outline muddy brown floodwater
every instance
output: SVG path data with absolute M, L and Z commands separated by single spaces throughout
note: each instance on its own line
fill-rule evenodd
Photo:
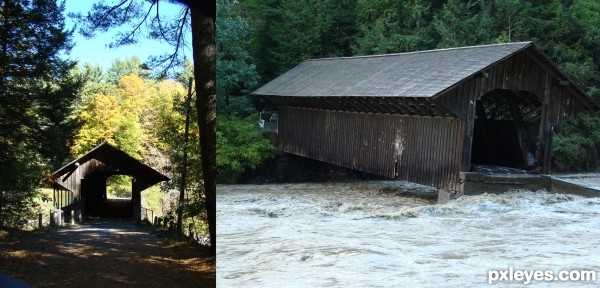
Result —
M 0 271 L 35 287 L 215 287 L 215 258 L 210 256 L 208 250 L 196 245 L 184 243 L 167 243 L 136 225 L 128 222 L 110 221 L 103 220 L 90 222 L 61 229 L 39 232 L 0 232 Z

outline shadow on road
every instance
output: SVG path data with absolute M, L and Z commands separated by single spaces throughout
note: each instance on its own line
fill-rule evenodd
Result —
M 0 270 L 28 284 L 39 287 L 215 287 L 215 259 L 209 255 L 209 251 L 197 245 L 182 243 L 166 243 L 154 235 L 150 234 L 134 223 L 115 220 L 93 219 L 80 225 L 73 225 L 65 228 L 39 232 L 11 232 L 0 235 Z

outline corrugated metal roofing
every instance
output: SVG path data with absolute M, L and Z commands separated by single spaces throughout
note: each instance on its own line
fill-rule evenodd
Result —
M 489 66 L 510 56 L 532 45 L 531 41 L 530 42 L 476 46 L 382 55 L 318 59 L 305 61 L 292 69 L 253 92 L 254 95 L 276 96 L 333 97 L 353 96 L 364 97 L 432 97 Z

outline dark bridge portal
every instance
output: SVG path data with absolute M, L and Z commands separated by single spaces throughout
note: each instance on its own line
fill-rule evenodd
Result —
M 132 198 L 126 198 L 112 199 L 107 197 L 107 179 L 115 174 L 99 171 L 91 174 L 82 179 L 82 190 L 84 202 L 84 211 L 86 211 L 86 216 L 97 217 L 120 218 L 133 218 L 133 207 Z
M 67 190 L 71 195 L 71 201 L 60 205 L 67 215 L 74 209 L 77 220 L 81 220 L 81 216 L 131 218 L 137 221 L 141 220 L 141 192 L 146 189 L 160 182 L 169 180 L 169 178 L 113 146 L 104 142 L 84 155 L 61 168 L 52 174 L 52 184 L 56 190 Z M 127 175 L 132 177 L 131 199 L 107 199 L 107 179 L 114 175 Z
M 540 142 L 539 132 L 541 117 L 541 99 L 526 91 L 519 91 L 496 89 L 480 97 L 476 104 L 476 119 L 474 125 L 472 155 L 472 164 L 492 164 L 529 170 L 536 168 L 540 150 L 539 148 Z

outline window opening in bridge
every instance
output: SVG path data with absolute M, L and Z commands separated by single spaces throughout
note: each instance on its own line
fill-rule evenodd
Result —
M 107 191 L 107 199 L 131 199 L 132 195 L 132 177 L 127 175 L 114 175 L 109 177 L 106 181 Z

